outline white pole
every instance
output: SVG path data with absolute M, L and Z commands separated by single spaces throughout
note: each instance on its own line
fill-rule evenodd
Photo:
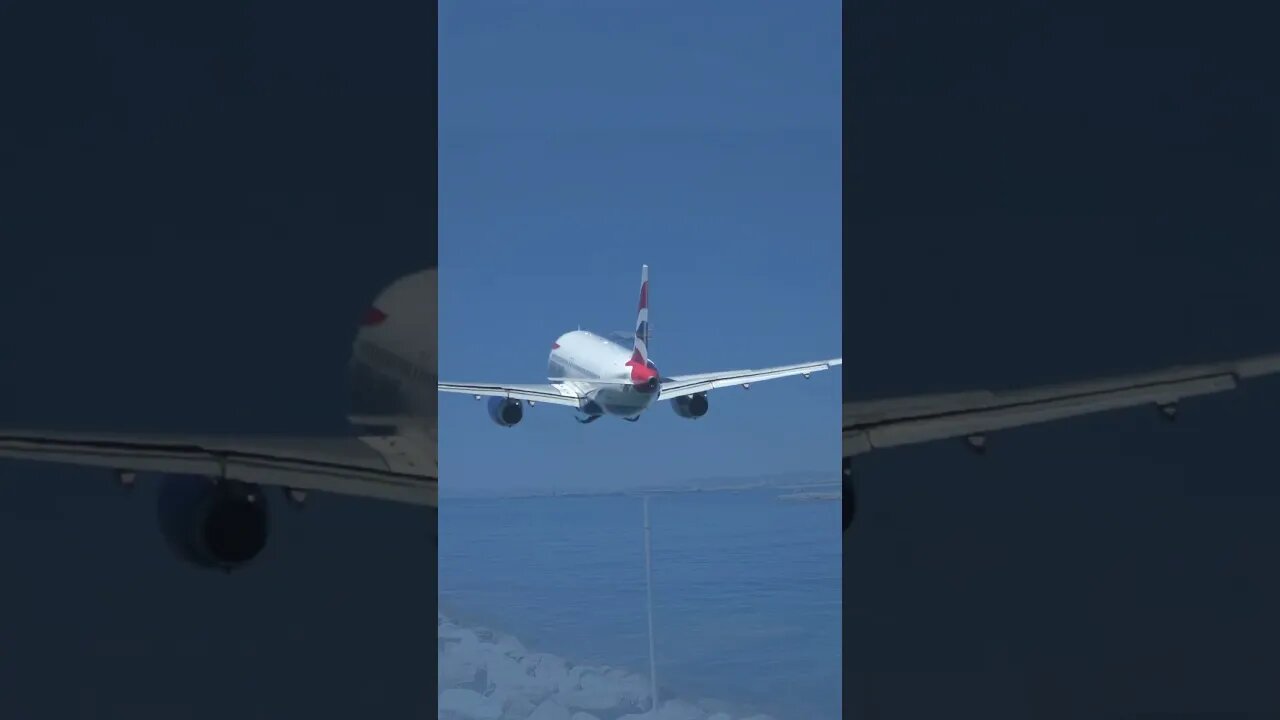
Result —
M 647 600 L 648 632 L 651 685 L 651 703 L 650 714 L 655 713 L 658 706 L 658 698 L 656 676 L 656 660 L 654 644 L 652 583 L 651 572 L 651 556 L 650 539 L 651 533 L 649 517 L 649 495 L 643 496 L 644 521 L 645 561 Z

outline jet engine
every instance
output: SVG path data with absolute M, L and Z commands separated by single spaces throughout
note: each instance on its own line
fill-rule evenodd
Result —
M 709 408 L 709 402 L 705 393 L 699 393 L 694 395 L 678 397 L 671 401 L 672 406 L 675 413 L 682 418 L 693 419 L 699 418 L 706 414 Z
M 269 515 L 266 496 L 258 486 L 230 481 L 216 482 L 207 477 L 171 475 L 161 479 L 158 495 L 158 517 L 161 531 L 171 549 L 183 560 L 200 567 L 228 571 L 246 564 L 258 556 L 265 546 L 269 535 Z
M 508 398 L 492 397 L 488 403 L 488 411 L 491 418 L 494 422 L 503 427 L 511 427 L 519 423 L 523 416 L 523 406 L 522 401 Z

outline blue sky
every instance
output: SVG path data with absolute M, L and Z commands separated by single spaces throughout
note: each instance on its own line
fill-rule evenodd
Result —
M 632 328 L 641 264 L 651 265 L 652 357 L 668 375 L 754 367 L 841 355 L 841 124 L 840 3 L 784 3 L 540 3 L 536 4 L 443 2 L 440 11 L 440 375 L 446 381 L 544 382 L 549 345 L 560 333 L 580 326 L 600 333 Z M 838 452 L 840 371 L 713 393 L 711 412 L 698 422 L 683 420 L 664 406 L 653 407 L 636 425 L 610 419 L 580 427 L 566 408 L 538 406 L 514 429 L 491 423 L 482 404 L 464 396 L 441 396 L 441 478 L 466 489 L 618 486 L 657 481 L 835 468 Z

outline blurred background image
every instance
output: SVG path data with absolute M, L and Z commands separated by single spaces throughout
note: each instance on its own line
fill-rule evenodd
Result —
M 196 6 L 146 2 L 58 5 L 17 1 L 0 9 L 0 274 L 0 434 L 27 429 L 122 433 L 329 436 L 350 433 L 348 369 L 357 330 L 378 293 L 397 278 L 435 265 L 434 91 L 428 80 L 435 65 L 429 6 L 352 11 L 329 4 L 230 3 Z M 12 718 L 430 717 L 435 705 L 429 612 L 436 600 L 434 509 L 312 492 L 299 512 L 275 486 L 264 492 L 271 530 L 259 555 L 229 574 L 192 564 L 175 552 L 161 530 L 160 477 L 140 473 L 132 490 L 120 488 L 112 469 L 0 460 L 0 648 L 0 717 Z
M 1277 143 L 1276 47 L 1266 30 L 1267 6 L 1247 3 L 1207 11 L 1186 5 L 1000 2 L 976 10 L 948 3 L 859 2 L 848 17 L 848 248 L 844 259 L 846 401 L 1045 385 L 1276 353 Z M 975 455 L 960 438 L 857 456 L 858 515 L 844 543 L 845 706 L 851 718 L 1272 718 L 1280 708 L 1277 688 L 1280 584 L 1274 561 L 1280 546 L 1274 440 L 1280 377 L 1241 379 L 1237 390 L 1182 401 L 1171 424 L 1151 405 L 989 434 L 985 455 Z

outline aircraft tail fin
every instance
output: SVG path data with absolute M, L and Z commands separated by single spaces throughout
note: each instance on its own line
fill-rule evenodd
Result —
M 642 265 L 642 279 L 638 307 L 638 314 L 634 336 L 633 347 L 634 352 L 639 354 L 641 362 L 648 363 L 649 359 L 648 345 L 649 341 L 649 326 L 648 315 L 649 311 L 648 284 L 648 265 Z

